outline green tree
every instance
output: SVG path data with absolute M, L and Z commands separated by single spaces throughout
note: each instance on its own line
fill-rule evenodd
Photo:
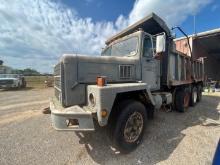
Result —
M 23 70 L 19 69 L 14 69 L 12 72 L 12 73 L 17 74 L 22 74 L 26 76 L 36 76 L 41 75 L 37 70 L 29 68 L 27 68 Z

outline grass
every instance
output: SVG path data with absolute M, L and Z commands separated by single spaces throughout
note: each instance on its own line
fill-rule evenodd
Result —
M 47 87 L 45 83 L 46 79 L 48 81 L 52 81 L 53 83 L 53 76 L 25 76 L 25 79 L 27 83 L 27 87 L 42 88 L 43 88 Z

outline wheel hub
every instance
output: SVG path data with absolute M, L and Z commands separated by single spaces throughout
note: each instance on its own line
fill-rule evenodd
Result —
M 197 99 L 197 92 L 195 90 L 193 93 L 193 102 L 196 103 Z
M 131 143 L 136 141 L 139 137 L 142 131 L 143 127 L 143 118 L 141 114 L 142 113 L 136 112 L 134 112 L 128 119 L 126 123 L 124 131 L 124 135 L 125 141 Z
M 189 103 L 190 97 L 188 93 L 186 93 L 184 97 L 184 106 L 186 109 L 189 105 Z

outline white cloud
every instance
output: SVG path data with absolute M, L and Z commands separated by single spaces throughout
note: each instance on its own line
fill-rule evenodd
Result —
M 204 7 L 209 4 L 212 0 L 165 0 L 167 1 L 161 0 L 136 0 L 132 10 L 129 15 L 129 23 L 131 24 L 149 14 L 153 11 L 154 12 L 166 20 L 167 23 L 171 26 L 175 25 L 180 24 L 189 16 L 195 14 L 196 14 Z
M 80 18 L 76 11 L 67 7 L 60 3 L 56 3 L 50 0 L 1 0 L 0 7 L 0 57 L 9 65 L 20 68 L 31 67 L 39 70 L 43 72 L 52 71 L 52 65 L 56 63 L 61 54 L 65 53 L 69 53 L 98 54 L 103 46 L 105 39 L 130 24 L 140 19 L 150 13 L 155 12 L 167 20 L 170 25 L 182 23 L 188 16 L 200 11 L 202 7 L 206 6 L 212 0 L 203 0 L 199 1 L 193 0 L 181 0 L 177 1 L 173 0 L 168 0 L 165 2 L 161 0 L 136 0 L 132 10 L 128 16 L 120 15 L 115 22 L 95 22 L 90 18 Z
M 115 33 L 117 29 L 114 27 L 114 23 L 110 22 L 95 22 L 90 18 L 83 19 L 78 16 L 76 11 L 68 8 L 59 3 L 55 3 L 48 0 L 33 1 L 25 0 L 6 0 L 0 3 L 0 22 L 1 20 L 0 29 L 1 34 L 0 37 L 0 58 L 10 65 L 23 68 L 29 66 L 36 68 L 42 71 L 52 70 L 52 64 L 64 53 L 72 53 L 74 52 L 88 54 L 98 54 L 104 45 L 105 38 Z M 44 64 L 48 61 L 48 65 Z

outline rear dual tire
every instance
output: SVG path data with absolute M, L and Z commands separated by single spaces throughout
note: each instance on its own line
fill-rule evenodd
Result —
M 198 89 L 195 85 L 192 89 L 191 93 L 190 106 L 195 106 L 197 102 L 198 98 Z
M 190 99 L 190 93 L 188 89 L 189 88 L 179 88 L 181 89 L 177 89 L 175 96 L 175 107 L 178 112 L 185 112 L 188 107 L 189 107 Z
M 198 85 L 197 90 L 197 102 L 200 102 L 202 99 L 202 90 L 203 90 L 201 85 Z
M 189 105 L 191 106 L 195 106 L 197 102 L 200 102 L 202 98 L 202 86 L 200 85 L 196 86 L 194 86 L 191 91 L 191 93 L 188 87 L 183 88 L 185 87 L 183 87 L 178 89 L 176 89 L 175 98 L 175 107 L 178 112 L 185 112 L 189 106 Z

